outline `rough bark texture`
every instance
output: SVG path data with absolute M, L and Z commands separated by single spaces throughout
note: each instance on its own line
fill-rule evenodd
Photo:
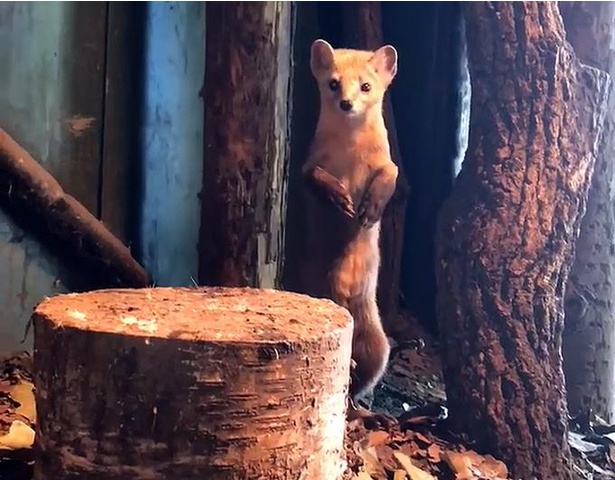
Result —
M 570 478 L 566 437 L 567 417 L 561 355 L 564 292 L 595 161 L 609 81 L 607 76 L 578 62 L 564 38 L 564 30 L 556 4 L 544 2 L 465 3 L 469 66 L 472 82 L 472 106 L 468 152 L 452 193 L 441 212 L 438 231 L 438 311 L 447 395 L 453 426 L 475 438 L 478 448 L 492 452 L 511 467 L 515 478 L 547 480 Z
M 590 408 L 611 423 L 615 418 L 615 264 L 615 98 L 611 87 L 603 134 L 587 203 L 587 210 L 582 222 L 574 262 L 569 277 L 565 307 L 565 325 L 563 343 L 564 366 L 569 411 L 573 414 Z M 605 71 L 612 77 L 615 73 L 615 52 L 613 48 L 615 29 L 615 4 L 611 2 L 561 2 L 560 6 L 567 34 L 567 38 L 581 62 Z
M 398 328 L 393 322 L 399 319 L 397 315 L 399 306 L 401 259 L 403 243 L 403 233 L 406 203 L 409 192 L 409 185 L 405 175 L 404 168 L 397 140 L 397 133 L 390 94 L 386 93 L 383 106 L 385 122 L 388 130 L 392 158 L 399 169 L 396 191 L 385 209 L 382 220 L 380 240 L 381 260 L 378 289 L 378 303 L 386 330 L 390 332 Z M 375 50 L 383 45 L 382 23 L 380 7 L 380 2 L 341 2 L 344 33 L 346 40 L 344 47 L 362 49 Z
M 283 257 L 283 220 L 285 215 L 289 133 L 288 129 L 293 19 L 291 2 L 222 2 L 207 4 L 205 99 L 205 134 L 206 140 L 203 178 L 199 273 L 200 282 L 208 285 L 253 286 L 278 287 Z
M 220 480 L 259 479 L 338 479 L 343 471 L 343 446 L 345 427 L 345 402 L 348 386 L 353 321 L 347 311 L 328 301 L 280 291 L 249 289 L 162 289 L 112 290 L 54 297 L 41 303 L 34 312 L 35 338 L 34 368 L 38 418 L 36 480 L 86 479 L 90 480 L 143 479 L 197 479 Z
M 16 222 L 38 235 L 42 243 L 69 260 L 73 268 L 88 274 L 87 284 L 81 288 L 108 287 L 146 287 L 149 282 L 148 274 L 142 266 L 137 263 L 126 246 L 119 240 L 85 207 L 74 198 L 66 193 L 53 177 L 4 131 L 0 129 L 0 206 L 13 216 Z

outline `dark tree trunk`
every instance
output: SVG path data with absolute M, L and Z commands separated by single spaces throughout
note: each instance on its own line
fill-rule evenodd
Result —
M 283 222 L 285 215 L 289 141 L 288 122 L 291 113 L 289 92 L 291 72 L 293 18 L 291 2 L 213 2 L 207 4 L 205 99 L 205 149 L 199 253 L 199 280 L 202 284 L 277 287 L 283 261 Z
M 41 303 L 34 312 L 35 340 L 34 371 L 37 411 L 35 480 L 197 479 L 220 480 L 251 479 L 340 479 L 343 467 L 345 420 L 345 401 L 350 373 L 352 322 L 349 313 L 332 302 L 274 290 L 240 289 L 158 289 L 96 291 L 79 295 L 56 296 Z
M 472 105 L 469 147 L 460 175 L 439 219 L 437 265 L 439 320 L 447 395 L 453 426 L 476 440 L 478 449 L 489 451 L 507 462 L 516 478 L 547 480 L 572 478 L 567 463 L 569 452 L 566 439 L 567 417 L 561 355 L 564 292 L 588 192 L 602 125 L 609 79 L 604 73 L 581 65 L 564 39 L 564 30 L 556 3 L 540 2 L 465 3 L 469 66 L 472 83 Z
M 564 367 L 569 411 L 574 415 L 581 410 L 591 409 L 611 423 L 614 419 L 615 407 L 615 179 L 615 97 L 611 88 L 604 129 L 588 199 L 586 213 L 581 224 L 580 235 L 576 245 L 575 261 L 570 272 L 565 307 L 565 324 L 563 344 Z M 569 40 L 581 62 L 615 75 L 615 51 L 612 47 L 615 33 L 615 4 L 611 2 L 560 2 L 560 7 Z
M 380 239 L 381 261 L 378 286 L 378 303 L 381 313 L 385 330 L 390 333 L 404 326 L 394 325 L 399 308 L 401 259 L 403 243 L 403 233 L 406 203 L 409 191 L 409 185 L 405 175 L 404 164 L 401 157 L 397 139 L 397 134 L 390 95 L 387 92 L 384 102 L 384 117 L 388 132 L 392 158 L 399 169 L 396 191 L 385 209 L 382 220 Z M 345 41 L 343 47 L 370 50 L 375 50 L 383 45 L 382 22 L 380 6 L 381 2 L 341 2 L 341 9 Z

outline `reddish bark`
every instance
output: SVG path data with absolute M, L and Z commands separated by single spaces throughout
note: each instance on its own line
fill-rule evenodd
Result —
M 438 281 L 438 308 L 447 395 L 453 425 L 477 441 L 478 448 L 492 452 L 510 465 L 515 478 L 547 480 L 570 478 L 566 437 L 567 417 L 561 355 L 564 291 L 584 210 L 604 115 L 608 78 L 600 72 L 581 65 L 565 40 L 557 4 L 545 2 L 478 2 L 465 5 L 472 101 L 469 148 L 453 192 L 441 212 L 438 231 L 437 277 Z

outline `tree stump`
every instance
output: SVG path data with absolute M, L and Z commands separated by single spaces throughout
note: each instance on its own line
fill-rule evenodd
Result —
M 177 289 L 157 288 L 133 290 L 106 290 L 58 296 L 41 302 L 34 311 L 35 345 L 34 364 L 38 422 L 36 433 L 36 480 L 86 479 L 90 480 L 143 479 L 339 479 L 344 469 L 345 402 L 350 370 L 352 320 L 347 311 L 328 301 L 282 291 L 236 288 Z

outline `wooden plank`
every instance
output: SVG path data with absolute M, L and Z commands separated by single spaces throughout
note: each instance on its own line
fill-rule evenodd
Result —
M 138 192 L 140 187 L 139 164 L 139 130 L 143 115 L 140 106 L 143 66 L 146 5 L 140 2 L 109 2 L 106 62 L 106 93 L 104 103 L 104 125 L 101 188 L 101 219 L 114 234 L 129 246 L 137 236 L 137 223 L 132 221 L 137 213 Z
M 58 179 L 62 186 L 92 211 L 97 212 L 102 94 L 102 75 L 104 43 L 105 4 L 88 4 L 74 2 L 2 2 L 0 8 L 0 125 L 21 144 Z M 69 282 L 67 275 L 45 249 L 29 237 L 0 211 L 0 303 L 3 307 L 0 319 L 0 351 L 18 348 L 32 307 L 44 296 L 64 290 L 63 281 Z
M 61 90 L 64 113 L 61 118 L 64 130 L 62 139 L 59 143 L 60 164 L 56 172 L 51 172 L 64 188 L 94 214 L 99 216 L 99 185 L 100 179 L 102 127 L 103 118 L 102 113 L 103 99 L 107 2 L 90 3 L 74 2 L 64 16 L 61 48 L 58 54 L 63 75 L 62 83 L 58 86 Z

